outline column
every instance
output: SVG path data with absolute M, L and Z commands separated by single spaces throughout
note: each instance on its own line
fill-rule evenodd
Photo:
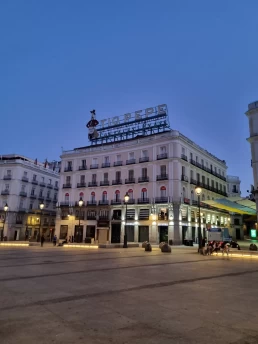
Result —
M 179 217 L 180 207 L 180 203 L 173 203 L 173 215 L 174 213 L 173 224 L 174 222 L 173 228 L 174 236 L 173 241 L 175 245 L 181 245 L 182 242 L 181 237 L 182 233 L 182 229 L 180 224 Z
M 134 242 L 138 243 L 139 241 L 139 228 L 138 223 L 134 225 Z

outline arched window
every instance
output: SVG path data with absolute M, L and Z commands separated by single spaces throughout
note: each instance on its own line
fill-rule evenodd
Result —
M 146 199 L 147 197 L 147 189 L 145 188 L 144 187 L 141 191 L 141 197 L 142 199 Z
M 102 201 L 107 201 L 107 191 L 103 191 L 102 196 Z
M 116 202 L 120 201 L 120 192 L 121 191 L 117 190 L 115 192 L 115 200 Z
M 133 190 L 131 189 L 128 190 L 128 194 L 130 198 L 131 201 L 133 198 Z
M 161 198 L 162 197 L 166 197 L 166 187 L 165 186 L 161 186 L 160 189 Z
M 69 193 L 66 193 L 65 196 L 65 202 L 68 203 L 69 201 Z
M 186 198 L 186 194 L 184 186 L 182 190 L 182 195 L 183 199 Z
M 95 192 L 91 192 L 91 202 L 95 202 Z

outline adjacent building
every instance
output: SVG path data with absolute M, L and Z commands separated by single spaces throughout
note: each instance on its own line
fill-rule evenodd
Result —
M 227 175 L 226 179 L 227 181 L 227 193 L 228 197 L 240 197 L 241 195 L 240 186 L 241 182 L 238 176 L 235 176 Z
M 60 162 L 47 163 L 43 164 L 20 155 L 13 154 L 1 156 L 0 161 L 0 239 L 11 240 L 37 239 L 40 230 L 44 233 L 47 240 L 51 240 L 55 229 L 56 206 L 59 187 L 59 178 Z M 9 210 L 5 211 L 4 208 L 7 204 Z M 43 204 L 42 211 L 38 205 Z

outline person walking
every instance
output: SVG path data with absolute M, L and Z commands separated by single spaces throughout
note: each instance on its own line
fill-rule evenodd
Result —
M 202 252 L 203 255 L 205 255 L 205 250 L 206 242 L 204 237 L 201 242 Z
M 223 249 L 222 253 L 223 257 L 225 252 L 227 255 L 228 257 L 229 253 L 229 249 L 230 245 L 229 243 L 225 243 Z
M 42 234 L 41 239 L 41 246 L 42 248 L 45 240 L 44 234 Z
M 57 236 L 55 234 L 53 240 L 53 245 L 56 246 L 57 240 Z

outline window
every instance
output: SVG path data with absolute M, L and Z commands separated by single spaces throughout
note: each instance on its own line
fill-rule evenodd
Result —
M 185 176 L 185 166 L 182 166 L 182 175 Z
M 218 169 L 218 174 L 221 175 L 221 171 L 222 170 Z
M 92 160 L 92 164 L 95 165 L 99 164 L 98 163 L 98 159 L 97 158 L 93 158 Z
M 21 192 L 25 192 L 25 190 L 26 186 L 24 185 L 22 185 L 21 188 Z
M 186 191 L 184 187 L 183 187 L 182 191 L 182 195 L 183 199 L 186 198 Z
M 129 170 L 128 172 L 128 176 L 129 180 L 132 180 L 134 177 L 134 170 Z
M 200 174 L 198 173 L 196 174 L 197 180 L 197 182 L 200 182 Z
M 31 195 L 35 195 L 35 188 L 32 188 L 31 193 Z
M 213 171 L 213 167 L 211 163 L 210 168 L 210 170 Z
M 222 175 L 224 178 L 224 171 L 222 171 Z
M 115 201 L 118 201 L 116 202 L 120 201 L 120 192 L 121 191 L 117 190 L 115 192 Z
M 5 190 L 8 191 L 9 191 L 9 184 L 5 184 Z
M 218 182 L 216 182 L 216 189 L 218 189 Z
M 214 170 L 216 174 L 217 172 L 217 167 L 214 167 Z
M 201 159 L 201 164 L 203 168 L 204 166 L 204 161 L 205 160 Z
M 52 179 L 49 179 L 49 185 L 52 185 Z
M 205 176 L 202 176 L 202 183 L 205 184 Z
M 209 186 L 209 178 L 207 178 L 207 186 Z
M 22 209 L 23 209 L 23 200 L 21 199 L 19 204 L 19 208 Z
M 86 160 L 84 158 L 81 162 L 83 168 L 84 167 L 85 169 L 86 165 Z
M 36 181 L 37 177 L 37 175 L 35 173 L 33 176 L 33 181 Z
M 91 192 L 90 198 L 91 202 L 95 202 L 95 192 Z
M 80 178 L 80 183 L 83 184 L 85 183 L 85 175 L 81 175 Z
M 202 194 L 202 201 L 205 201 L 205 196 L 206 195 Z
M 43 195 L 43 189 L 40 189 L 39 193 L 39 197 L 42 197 Z
M 30 203 L 29 208 L 30 210 L 33 209 L 33 203 Z
M 116 171 L 116 181 L 120 180 L 121 178 L 121 171 Z
M 108 173 L 104 173 L 104 182 L 108 182 Z
M 148 158 L 148 151 L 147 150 L 143 150 L 142 153 L 142 157 L 146 158 L 147 156 Z
M 236 185 L 233 185 L 233 190 L 232 191 L 236 193 L 237 192 Z
M 97 179 L 97 175 L 96 174 L 92 174 L 92 183 L 96 183 Z
M 182 154 L 185 155 L 185 149 L 186 148 L 182 147 Z
M 198 156 L 196 156 L 196 161 L 198 164 Z
M 72 161 L 68 161 L 67 164 L 68 170 L 71 170 L 72 168 Z
M 107 201 L 107 191 L 103 191 L 102 196 L 102 201 Z
M 121 161 L 121 155 L 117 155 L 116 158 L 117 162 Z
M 66 193 L 65 196 L 65 202 L 68 203 L 69 201 L 69 193 Z
M 58 200 L 57 199 L 57 193 L 55 193 L 54 196 L 54 201 Z
M 25 178 L 26 177 L 27 177 L 28 172 L 26 171 L 25 170 L 23 174 Z
M 166 146 L 162 146 L 161 148 L 160 146 L 160 152 L 161 154 L 165 154 L 166 152 Z
M 214 189 L 214 180 L 213 181 L 212 179 L 211 184 Z
M 7 170 L 7 176 L 11 176 L 11 170 Z
M 192 161 L 193 157 L 193 153 L 190 153 L 190 158 Z
M 147 168 L 142 168 L 142 178 L 147 178 Z
M 105 164 L 109 163 L 109 156 L 105 156 L 107 157 L 104 157 L 104 162 Z
M 141 191 L 141 197 L 142 199 L 146 199 L 147 197 L 147 189 L 145 188 L 144 187 Z
M 48 191 L 47 194 L 47 198 L 50 198 L 50 191 Z
M 129 188 L 128 193 L 130 200 L 133 199 L 133 191 L 134 190 L 130 189 Z
M 55 187 L 58 187 L 58 181 L 55 181 Z
M 43 176 L 42 178 L 41 176 L 41 180 L 43 183 L 45 178 Z
M 191 194 L 191 201 L 195 200 L 194 199 L 194 191 L 192 189 Z
M 220 184 L 220 191 L 222 191 L 222 184 Z
M 194 174 L 192 169 L 190 172 L 190 178 L 193 179 L 194 178 Z
M 160 191 L 161 198 L 164 197 L 166 197 L 166 187 L 165 186 L 161 186 Z
M 223 189 L 226 194 L 226 186 L 224 184 Z
M 70 184 L 71 180 L 71 176 L 66 176 L 66 184 Z
M 134 152 L 130 152 L 129 155 L 129 160 L 134 159 Z
M 162 176 L 165 175 L 166 175 L 166 165 L 162 165 L 161 167 L 160 165 L 160 172 Z

